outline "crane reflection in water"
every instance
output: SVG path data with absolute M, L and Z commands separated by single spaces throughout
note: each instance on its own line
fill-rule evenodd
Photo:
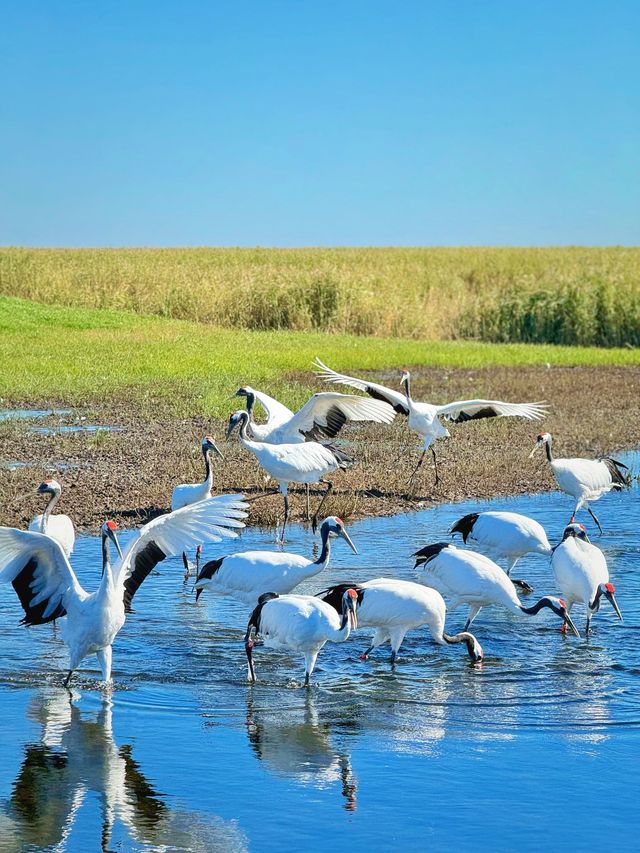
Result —
M 269 772 L 277 776 L 292 779 L 302 785 L 308 785 L 321 789 L 338 784 L 345 801 L 343 805 L 346 810 L 353 812 L 357 809 L 357 780 L 351 765 L 350 755 L 343 743 L 334 742 L 331 724 L 321 719 L 312 694 L 308 692 L 301 707 L 284 710 L 258 706 L 250 690 L 247 702 L 246 728 L 250 744 L 255 754 Z
M 98 714 L 83 715 L 70 694 L 57 691 L 42 691 L 35 694 L 28 712 L 30 718 L 41 725 L 40 741 L 25 744 L 23 759 L 8 799 L 0 803 L 0 840 L 3 853 L 17 853 L 27 847 L 63 850 L 70 849 L 84 808 L 89 809 L 89 800 L 98 798 L 101 816 L 95 827 L 95 849 L 111 853 L 112 846 L 119 849 L 121 838 L 138 845 L 140 850 L 158 850 L 157 845 L 169 845 L 173 851 L 244 851 L 248 848 L 244 835 L 235 823 L 223 821 L 216 817 L 171 808 L 144 773 L 135 758 L 130 744 L 117 745 L 112 730 L 113 704 L 109 693 L 105 693 Z

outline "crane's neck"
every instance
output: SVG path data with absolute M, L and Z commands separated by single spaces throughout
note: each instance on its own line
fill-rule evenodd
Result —
M 45 533 L 49 517 L 54 507 L 58 501 L 60 497 L 60 493 L 61 492 L 57 491 L 52 493 L 51 497 L 48 502 L 42 515 L 40 532 L 44 534 Z
M 317 572 L 325 568 L 329 565 L 331 550 L 329 531 L 324 525 L 321 529 L 321 535 L 322 547 L 321 552 L 317 560 L 310 564 L 315 567 Z
M 213 484 L 213 470 L 211 462 L 211 453 L 209 448 L 203 447 L 202 451 L 203 453 L 205 465 L 205 478 L 204 483 L 208 484 L 209 491 L 211 491 Z
M 545 443 L 546 456 L 549 463 L 553 463 L 552 441 L 550 437 Z
M 249 420 L 253 422 L 254 418 L 253 415 L 255 403 L 255 394 L 250 392 L 246 394 L 246 409 L 249 416 Z
M 239 429 L 239 433 L 241 442 L 245 445 L 252 442 L 248 434 L 248 429 L 249 417 L 248 413 L 243 413 L 243 414 Z
M 472 660 L 476 660 L 475 642 L 476 643 L 474 636 L 468 632 L 462 632 L 455 635 L 448 635 L 443 630 L 442 639 L 448 644 L 458 644 L 463 643 L 466 645 L 468 653 Z
M 349 638 L 351 631 L 351 623 L 349 619 L 349 613 L 345 605 L 343 603 L 343 609 L 340 626 L 334 633 L 333 642 L 344 642 Z
M 598 586 L 592 603 L 588 603 L 588 607 L 590 611 L 594 613 L 598 612 L 600 605 L 600 600 L 603 593 L 601 588 L 602 587 Z
M 410 387 L 410 377 L 408 373 L 402 377 L 402 382 L 407 401 L 411 406 L 412 402 Z
M 109 542 L 106 534 L 102 534 L 102 573 L 100 589 L 103 592 L 111 590 L 113 586 L 113 578 L 110 561 L 109 546 Z
M 529 615 L 536 615 L 542 608 L 548 608 L 555 612 L 557 612 L 555 607 L 549 599 L 543 597 L 540 600 L 530 607 L 526 607 L 520 603 L 519 608 L 523 613 Z

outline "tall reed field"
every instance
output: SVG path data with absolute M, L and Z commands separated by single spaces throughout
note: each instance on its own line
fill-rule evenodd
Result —
M 265 330 L 316 331 L 433 340 L 472 339 L 500 342 L 544 343 L 612 347 L 640 345 L 640 248 L 566 248 L 539 249 L 447 248 L 271 249 L 0 249 L 0 294 L 67 306 L 120 309 L 235 328 Z

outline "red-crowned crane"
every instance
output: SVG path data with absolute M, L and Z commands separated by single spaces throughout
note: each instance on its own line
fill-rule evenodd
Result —
M 570 618 L 566 604 L 563 600 L 547 595 L 530 607 L 525 607 L 520 601 L 513 583 L 499 566 L 486 556 L 471 551 L 461 550 L 446 542 L 427 546 L 413 554 L 416 558 L 415 568 L 420 567 L 420 582 L 437 590 L 449 600 L 448 610 L 453 610 L 464 604 L 469 605 L 469 614 L 463 630 L 467 631 L 482 607 L 497 605 L 517 614 L 536 615 L 542 608 L 548 608 L 562 619 L 578 638 L 579 633 Z
M 131 611 L 131 602 L 138 588 L 157 564 L 197 540 L 220 541 L 224 536 L 234 537 L 238 528 L 244 527 L 247 505 L 237 495 L 225 495 L 208 499 L 154 519 L 140 529 L 140 535 L 131 542 L 113 569 L 109 557 L 109 540 L 113 541 L 120 553 L 114 521 L 106 521 L 101 528 L 102 544 L 102 578 L 98 589 L 90 594 L 82 588 L 60 544 L 47 535 L 10 528 L 0 528 L 0 582 L 11 582 L 25 612 L 23 623 L 28 626 L 40 624 L 59 619 L 62 638 L 69 647 L 70 663 L 65 685 L 69 684 L 73 672 L 86 655 L 96 653 L 104 681 L 111 679 L 112 644 L 125 621 L 125 614 Z
M 606 560 L 601 550 L 590 543 L 583 525 L 572 523 L 565 529 L 562 542 L 554 549 L 551 564 L 558 587 L 566 600 L 568 612 L 575 603 L 585 604 L 587 611 L 585 635 L 589 637 L 591 618 L 598 612 L 603 595 L 609 601 L 619 619 L 623 619 L 615 597 L 615 587 L 610 581 Z
M 440 419 L 454 423 L 462 423 L 471 420 L 494 417 L 517 416 L 536 421 L 546 415 L 546 404 L 542 402 L 530 403 L 510 403 L 494 400 L 479 399 L 459 401 L 439 406 L 423 402 L 417 402 L 412 399 L 410 388 L 410 372 L 406 369 L 402 371 L 401 385 L 404 393 L 390 389 L 385 386 L 335 372 L 316 357 L 315 366 L 320 377 L 330 383 L 344 384 L 366 392 L 373 398 L 386 401 L 400 414 L 407 416 L 409 427 L 423 439 L 423 451 L 408 481 L 412 481 L 423 462 L 427 450 L 431 448 L 435 469 L 435 485 L 439 482 L 436 453 L 434 443 L 437 439 L 448 437 L 449 433 Z
M 262 468 L 279 483 L 279 489 L 284 499 L 284 518 L 281 539 L 283 543 L 289 514 L 288 487 L 290 482 L 302 484 L 323 482 L 326 486 L 326 490 L 313 517 L 313 528 L 315 532 L 319 514 L 332 487 L 332 482 L 323 480 L 324 476 L 352 464 L 352 460 L 345 454 L 336 448 L 313 441 L 297 443 L 273 444 L 251 440 L 248 433 L 249 416 L 246 411 L 239 411 L 231 414 L 227 430 L 227 439 L 238 426 L 241 445 L 255 456 Z
M 49 499 L 43 513 L 33 518 L 28 527 L 29 531 L 36 531 L 50 536 L 60 543 L 67 557 L 71 556 L 75 543 L 75 533 L 74 526 L 69 516 L 64 514 L 52 514 L 52 510 L 60 499 L 62 488 L 59 482 L 54 479 L 47 479 L 40 484 L 37 490 L 37 495 L 48 495 Z
M 342 537 L 357 555 L 357 550 L 345 528 L 344 521 L 334 516 L 324 520 L 320 527 L 322 547 L 320 555 L 315 561 L 296 554 L 277 551 L 248 551 L 221 557 L 205 564 L 199 574 L 195 585 L 197 599 L 205 588 L 217 594 L 230 596 L 253 608 L 262 592 L 271 591 L 282 595 L 290 592 L 303 581 L 324 571 L 329 565 L 331 550 L 331 538 Z
M 583 458 L 554 458 L 552 450 L 552 436 L 548 433 L 541 433 L 528 458 L 533 457 L 539 447 L 545 447 L 546 456 L 560 490 L 574 498 L 576 502 L 570 523 L 574 522 L 576 515 L 581 508 L 586 508 L 594 520 L 601 534 L 602 529 L 598 518 L 589 506 L 590 502 L 596 501 L 611 490 L 620 490 L 628 486 L 628 477 L 624 472 L 628 470 L 626 465 L 610 457 L 594 460 Z
M 374 627 L 376 631 L 370 645 L 360 658 L 365 661 L 374 649 L 388 641 L 392 647 L 391 664 L 395 663 L 397 654 L 407 632 L 426 624 L 435 642 L 441 645 L 464 643 L 471 659 L 475 662 L 483 660 L 483 650 L 474 636 L 467 632 L 450 635 L 445 632 L 446 605 L 440 593 L 435 590 L 413 582 L 397 579 L 380 578 L 357 584 L 338 584 L 316 595 L 339 611 L 345 590 L 355 588 L 358 598 L 358 627 Z
M 250 617 L 245 637 L 245 649 L 248 661 L 249 679 L 255 683 L 256 677 L 252 654 L 255 643 L 251 636 L 255 633 L 261 637 L 265 647 L 282 648 L 301 652 L 305 660 L 305 686 L 309 686 L 309 681 L 320 651 L 327 641 L 343 642 L 349 638 L 351 631 L 357 627 L 357 593 L 352 589 L 347 589 L 343 595 L 339 613 L 329 604 L 313 596 L 303 595 L 280 595 L 270 592 L 263 593 Z
M 174 511 L 181 508 L 206 499 L 210 497 L 213 486 L 213 468 L 211 462 L 211 453 L 215 453 L 221 460 L 224 457 L 211 436 L 207 435 L 202 438 L 201 446 L 205 467 L 205 478 L 203 482 L 194 484 L 180 484 L 173 489 L 171 500 L 171 510 Z M 188 553 L 183 552 L 183 560 L 186 570 L 189 565 Z
M 551 554 L 552 549 L 544 529 L 537 521 L 521 514 L 504 511 L 488 511 L 480 513 L 470 513 L 459 519 L 450 530 L 450 534 L 460 533 L 465 544 L 469 544 L 494 560 L 503 559 L 507 560 L 507 576 L 511 578 L 511 571 L 520 558 L 529 553 Z M 532 588 L 525 581 L 512 579 L 514 584 L 526 592 L 533 592 Z
M 362 421 L 390 424 L 395 416 L 395 411 L 387 402 L 334 392 L 323 392 L 314 394 L 298 412 L 294 413 L 278 401 L 268 395 L 244 385 L 236 392 L 236 396 L 245 396 L 250 420 L 250 431 L 253 439 L 274 444 L 293 443 L 301 443 L 307 440 L 328 439 L 335 438 L 346 423 L 353 421 Z M 253 419 L 253 413 L 256 400 L 261 404 L 267 414 L 267 423 L 257 424 Z

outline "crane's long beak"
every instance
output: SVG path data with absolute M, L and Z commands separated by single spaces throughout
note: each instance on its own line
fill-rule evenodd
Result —
M 108 535 L 111 540 L 115 546 L 118 553 L 120 559 L 122 560 L 123 556 L 123 553 L 120 545 L 115 531 L 108 529 Z
M 620 610 L 618 605 L 614 594 L 606 592 L 606 595 L 618 617 L 623 622 L 623 617 Z
M 211 446 L 213 450 L 216 454 L 221 460 L 224 460 L 224 456 L 220 450 L 214 442 L 211 442 Z
M 232 434 L 235 428 L 236 424 L 236 422 L 234 422 L 233 418 L 231 418 L 227 427 L 225 435 L 225 440 L 227 440 L 228 441 Z
M 572 632 L 576 637 L 580 638 L 579 632 L 572 620 L 568 612 L 564 612 L 564 621 L 568 626 Z
M 539 445 L 537 443 L 533 448 L 528 456 L 529 459 L 533 458 L 536 453 L 537 450 Z
M 341 529 L 339 535 L 344 538 L 351 548 L 353 552 L 357 555 L 358 553 L 356 547 L 345 529 Z
M 356 606 L 353 600 L 349 598 L 349 610 L 348 617 L 350 622 L 351 630 L 355 630 L 357 627 L 357 617 Z

